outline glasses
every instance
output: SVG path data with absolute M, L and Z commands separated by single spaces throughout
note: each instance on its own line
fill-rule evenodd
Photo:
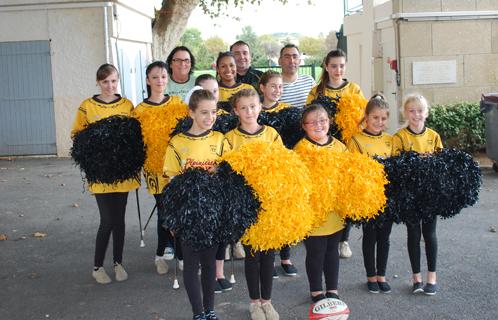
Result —
M 305 125 L 310 125 L 315 126 L 320 125 L 324 125 L 328 123 L 329 123 L 329 119 L 322 119 L 318 120 L 309 122 L 304 122 Z
M 179 64 L 181 63 L 190 64 L 191 62 L 191 60 L 187 58 L 188 59 L 183 59 L 175 58 L 173 59 L 172 60 L 172 61 Z

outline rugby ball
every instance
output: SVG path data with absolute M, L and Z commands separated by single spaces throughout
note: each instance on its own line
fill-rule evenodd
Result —
M 321 300 L 310 306 L 309 311 L 309 320 L 347 320 L 349 316 L 350 311 L 347 305 L 342 301 L 338 299 L 331 298 L 327 298 Z

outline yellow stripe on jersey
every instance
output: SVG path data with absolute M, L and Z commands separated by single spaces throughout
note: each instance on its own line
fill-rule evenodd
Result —
M 97 121 L 114 115 L 131 116 L 133 108 L 133 104 L 128 99 L 117 96 L 116 100 L 110 103 L 105 103 L 94 97 L 84 100 L 78 109 L 77 114 L 72 126 L 71 137 L 88 126 L 88 125 Z M 102 193 L 125 192 L 138 188 L 140 185 L 140 181 L 131 179 L 115 184 L 103 184 L 99 183 L 89 184 L 89 190 L 93 193 Z
M 384 132 L 379 135 L 371 135 L 364 131 L 354 135 L 351 140 L 347 143 L 347 147 L 349 151 L 354 152 L 361 153 L 369 156 L 370 157 L 378 156 L 384 158 L 390 157 L 392 153 L 392 136 Z
M 330 212 L 327 219 L 323 225 L 313 230 L 310 234 L 310 236 L 320 236 L 329 235 L 338 232 L 344 228 L 344 221 L 340 215 L 334 212 Z M 309 138 L 305 137 L 298 142 L 294 148 L 294 149 L 298 154 L 301 149 L 312 148 L 325 148 L 329 149 L 334 152 L 347 152 L 347 148 L 343 143 L 336 139 L 331 136 L 329 140 L 325 145 L 320 145 L 315 142 L 311 141 Z
M 219 86 L 219 102 L 228 102 L 230 99 L 232 95 L 243 89 L 250 89 L 254 90 L 254 87 L 248 84 L 242 83 L 237 83 L 235 86 L 231 87 L 224 87 L 221 83 Z
M 162 103 L 154 103 L 147 100 L 142 102 L 133 110 L 133 114 L 135 117 L 139 117 L 147 112 L 153 112 L 158 111 L 162 108 L 180 107 L 179 108 L 184 107 L 186 111 L 189 107 L 183 102 L 179 96 L 166 96 Z M 157 174 L 144 170 L 144 176 L 147 188 L 147 191 L 151 194 L 158 194 L 162 193 L 163 188 L 168 182 L 167 178 Z M 150 148 L 166 148 L 166 140 L 163 143 L 148 145 L 145 147 Z M 160 163 L 164 163 L 164 159 L 161 159 Z M 156 129 L 149 128 L 151 130 L 155 130 L 152 132 L 156 132 Z M 162 153 L 164 156 L 165 150 L 163 149 Z M 160 126 L 159 122 L 157 126 Z
M 230 150 L 237 150 L 244 145 L 249 143 L 259 141 L 257 142 L 263 141 L 273 143 L 277 143 L 283 145 L 281 137 L 273 127 L 263 125 L 259 131 L 253 134 L 248 133 L 239 128 L 236 128 L 226 133 L 225 136 Z
M 329 87 L 325 87 L 324 91 L 324 95 L 328 97 L 335 98 L 342 96 L 344 94 L 358 94 L 364 97 L 359 85 L 353 82 L 348 82 L 341 87 L 336 89 Z M 317 91 L 319 85 L 313 87 L 308 96 L 305 104 L 310 104 L 314 99 L 318 98 L 319 95 Z
M 222 133 L 214 131 L 210 131 L 200 136 L 193 136 L 186 133 L 179 133 L 170 139 L 166 152 L 163 170 L 165 176 L 170 178 L 179 174 L 189 168 L 200 168 L 210 170 L 214 168 L 227 147 L 226 139 Z
M 275 104 L 267 108 L 266 109 L 263 105 L 262 110 L 262 111 L 267 112 L 278 112 L 284 109 L 291 107 L 291 105 L 287 103 L 277 101 Z
M 415 134 L 407 128 L 400 129 L 393 137 L 393 155 L 398 155 L 402 151 L 414 151 L 420 153 L 432 153 L 437 150 L 443 148 L 442 142 L 440 137 L 438 133 L 433 130 L 429 128 L 425 128 L 423 132 L 419 134 Z

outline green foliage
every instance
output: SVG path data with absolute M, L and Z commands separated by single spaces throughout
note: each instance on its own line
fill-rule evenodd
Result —
M 263 0 L 200 0 L 199 4 L 202 9 L 204 13 L 209 15 L 213 18 L 215 17 L 219 17 L 221 14 L 229 11 L 229 8 L 237 7 L 241 7 L 245 4 L 253 4 L 260 5 Z M 288 0 L 277 0 L 282 3 L 286 4 Z
M 246 26 L 242 28 L 242 33 L 236 37 L 237 40 L 241 40 L 245 42 L 249 45 L 251 53 L 252 59 L 252 64 L 260 66 L 268 65 L 268 59 L 265 53 L 265 51 L 258 36 L 253 30 L 251 26 Z
M 195 28 L 188 28 L 184 33 L 180 39 L 180 44 L 185 46 L 189 48 L 194 56 L 196 60 L 196 69 L 209 69 L 214 60 L 214 58 L 209 54 L 207 49 L 201 36 L 201 31 Z
M 431 106 L 426 123 L 427 127 L 431 128 L 440 134 L 445 147 L 451 147 L 472 152 L 483 148 L 485 143 L 485 119 L 481 111 L 478 103 L 461 102 L 463 103 L 444 105 L 435 105 Z

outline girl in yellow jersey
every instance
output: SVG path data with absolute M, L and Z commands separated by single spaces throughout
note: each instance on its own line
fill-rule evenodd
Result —
M 251 300 L 249 308 L 251 319 L 278 319 L 279 315 L 272 306 L 271 301 L 272 281 L 274 257 L 274 250 L 263 252 L 254 250 L 249 246 L 242 246 L 240 242 L 236 244 L 234 255 L 240 257 L 245 258 L 245 273 L 249 294 Z M 257 122 L 261 109 L 261 105 L 258 94 L 252 87 L 249 89 L 244 89 L 239 91 L 232 97 L 233 111 L 239 118 L 239 126 L 225 134 L 230 150 L 239 150 L 243 145 L 258 141 L 264 141 L 283 145 L 281 138 L 274 128 L 269 126 L 261 125 Z
M 375 94 L 366 105 L 364 121 L 365 129 L 352 137 L 347 146 L 350 151 L 364 154 L 373 157 L 375 156 L 385 158 L 391 156 L 392 148 L 392 136 L 384 132 L 389 115 L 389 106 L 381 94 Z M 389 238 L 392 227 L 392 221 L 384 220 L 380 226 L 373 222 L 363 225 L 362 249 L 367 278 L 367 287 L 370 293 L 390 293 L 391 289 L 385 278 L 386 268 L 390 245 Z M 377 260 L 375 255 L 377 251 Z
M 148 87 L 149 97 L 137 106 L 133 112 L 135 116 L 139 117 L 144 114 L 162 108 L 169 108 L 180 105 L 184 105 L 180 97 L 164 95 L 165 88 L 168 82 L 167 65 L 161 61 L 157 61 L 150 64 L 146 69 L 146 82 Z M 155 260 L 156 272 L 161 275 L 168 273 L 168 266 L 165 259 L 171 260 L 174 256 L 173 243 L 174 242 L 170 232 L 163 227 L 163 221 L 159 214 L 161 205 L 160 198 L 163 189 L 167 182 L 166 178 L 159 174 L 144 170 L 144 174 L 148 192 L 154 196 L 158 210 L 157 230 L 158 238 Z M 181 266 L 183 259 L 180 249 L 176 253 Z M 147 145 L 149 152 L 154 151 L 155 145 Z M 143 128 L 144 131 L 148 128 Z
M 437 290 L 436 281 L 437 240 L 436 231 L 437 219 L 435 216 L 432 221 L 423 222 L 413 225 L 407 224 L 407 241 L 408 251 L 412 268 L 413 293 L 424 293 L 428 295 L 435 295 Z M 439 134 L 433 130 L 425 127 L 425 121 L 428 115 L 428 110 L 429 106 L 427 100 L 421 95 L 414 94 L 406 97 L 403 106 L 403 112 L 404 116 L 407 121 L 407 126 L 398 131 L 393 137 L 393 154 L 397 155 L 402 151 L 413 151 L 425 154 L 429 154 L 443 147 Z M 421 234 L 423 234 L 425 245 L 428 268 L 427 283 L 423 286 L 420 270 L 420 246 Z
M 193 121 L 192 127 L 186 132 L 175 135 L 169 142 L 166 152 L 163 170 L 169 180 L 189 168 L 200 168 L 208 170 L 214 170 L 220 158 L 227 147 L 225 137 L 220 132 L 211 131 L 216 119 L 217 106 L 215 98 L 209 90 L 197 90 L 192 93 L 189 103 L 189 114 Z M 214 312 L 214 293 L 216 270 L 216 264 L 215 259 L 218 246 L 198 251 L 186 243 L 181 243 L 184 259 L 184 280 L 185 286 L 195 319 L 203 319 L 214 320 L 218 319 Z M 201 299 L 201 287 L 198 274 L 199 264 L 201 265 L 202 293 Z
M 267 70 L 261 77 L 259 83 L 260 92 L 263 94 L 262 111 L 269 112 L 277 112 L 286 108 L 292 107 L 289 103 L 278 102 L 283 92 L 283 83 L 281 74 L 279 72 L 272 70 Z
M 306 251 L 306 261 L 305 259 L 306 270 L 309 282 L 312 302 L 317 302 L 322 299 L 327 298 L 338 298 L 339 255 L 338 248 L 344 227 L 344 221 L 337 213 L 331 212 L 325 223 L 311 232 L 310 236 L 304 240 Z M 300 148 L 327 148 L 335 152 L 347 152 L 346 146 L 341 142 L 328 134 L 330 124 L 330 120 L 327 112 L 321 105 L 313 104 L 304 109 L 302 116 L 301 124 L 306 134 L 306 136 L 298 142 L 294 148 L 299 153 Z M 326 290 L 324 291 L 322 285 L 322 274 L 325 275 Z
M 115 184 L 90 184 L 89 189 L 95 195 L 100 215 L 100 225 L 97 233 L 94 263 L 94 268 L 92 275 L 98 283 L 104 284 L 112 282 L 103 266 L 106 251 L 111 234 L 113 238 L 113 258 L 116 281 L 125 281 L 128 276 L 122 265 L 122 257 L 125 233 L 125 211 L 127 202 L 128 192 L 139 187 L 141 182 L 134 180 L 129 180 Z M 97 71 L 96 79 L 102 93 L 83 101 L 78 110 L 72 127 L 71 136 L 84 129 L 87 125 L 107 117 L 118 115 L 130 116 L 134 106 L 130 101 L 116 94 L 119 81 L 119 75 L 117 70 L 113 65 L 103 64 Z
M 346 53 L 340 49 L 330 51 L 324 59 L 322 65 L 322 74 L 319 82 L 309 93 L 306 103 L 309 104 L 315 99 L 322 95 L 333 98 L 337 98 L 346 93 L 364 95 L 357 83 L 351 82 L 344 78 L 346 67 Z
M 237 83 L 236 80 L 237 73 L 236 72 L 236 65 L 234 57 L 231 52 L 223 52 L 218 55 L 216 62 L 216 73 L 219 83 L 219 102 L 229 102 L 232 95 L 239 91 L 243 89 L 249 89 L 253 88 L 251 85 L 243 83 Z

